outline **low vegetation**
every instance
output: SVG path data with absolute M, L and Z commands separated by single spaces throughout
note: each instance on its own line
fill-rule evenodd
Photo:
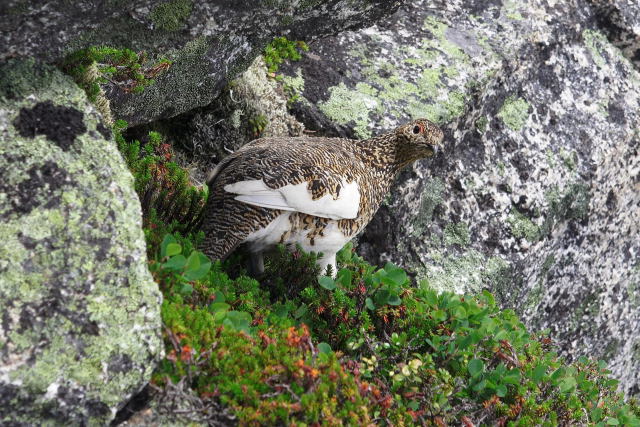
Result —
M 359 258 L 350 244 L 338 253 L 338 276 L 317 278 L 316 255 L 281 247 L 267 260 L 265 274 L 257 280 L 246 276 L 241 252 L 223 263 L 211 260 L 196 249 L 203 236 L 194 230 L 208 193 L 190 182 L 186 173 L 172 161 L 171 147 L 157 132 L 142 141 L 129 141 L 121 135 L 126 124 L 119 122 L 115 125 L 116 141 L 135 178 L 135 186 L 144 207 L 144 224 L 152 273 L 164 295 L 162 310 L 166 356 L 151 380 L 161 402 L 163 390 L 175 390 L 180 383 L 202 402 L 200 413 L 173 414 L 182 421 L 216 419 L 206 408 L 225 408 L 240 425 L 430 425 L 497 426 L 616 425 L 640 426 L 640 408 L 635 401 L 626 402 L 616 390 L 617 380 L 611 379 L 604 363 L 582 358 L 570 364 L 558 356 L 553 341 L 543 332 L 529 332 L 512 310 L 500 310 L 489 291 L 470 296 L 436 292 L 424 284 L 413 283 L 404 270 L 390 263 L 380 269 Z

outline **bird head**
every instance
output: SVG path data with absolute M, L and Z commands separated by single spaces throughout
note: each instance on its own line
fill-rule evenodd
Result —
M 426 119 L 421 118 L 413 121 L 399 127 L 395 130 L 397 141 L 397 150 L 401 163 L 408 162 L 425 157 L 431 157 L 441 149 L 444 135 L 442 131 L 437 125 Z

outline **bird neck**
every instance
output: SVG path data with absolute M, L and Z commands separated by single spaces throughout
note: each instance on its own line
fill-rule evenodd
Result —
M 416 159 L 413 153 L 402 148 L 405 144 L 401 144 L 393 133 L 389 133 L 363 140 L 357 140 L 358 152 L 363 158 L 364 163 L 369 164 L 378 169 L 387 171 L 389 175 L 394 177 L 402 168 Z

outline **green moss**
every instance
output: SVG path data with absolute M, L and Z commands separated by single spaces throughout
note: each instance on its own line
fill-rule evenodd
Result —
M 517 238 L 523 238 L 531 242 L 537 241 L 540 237 L 540 227 L 523 214 L 518 211 L 517 209 L 513 208 L 508 216 L 507 221 L 512 235 Z
M 511 96 L 506 99 L 497 115 L 500 117 L 507 127 L 515 131 L 519 131 L 525 124 L 529 116 L 528 112 L 530 107 L 528 103 L 522 98 Z
M 178 31 L 184 26 L 191 13 L 192 7 L 192 0 L 172 0 L 158 5 L 152 10 L 151 15 L 150 15 L 155 27 L 167 31 Z
M 285 60 L 296 61 L 302 58 L 300 51 L 308 51 L 308 45 L 303 41 L 291 41 L 284 37 L 276 37 L 273 41 L 266 46 L 263 53 L 263 56 L 269 72 L 274 74 L 278 69 L 280 64 L 282 64 Z
M 106 97 L 102 85 L 109 83 L 113 84 L 126 93 L 140 94 L 148 87 L 156 83 L 154 78 L 162 74 L 171 66 L 172 62 L 165 58 L 161 58 L 155 62 L 148 62 L 143 54 L 139 55 L 129 49 L 119 49 L 101 46 L 102 47 L 91 47 L 73 52 L 64 59 L 61 66 L 63 71 L 73 77 L 77 84 L 83 88 L 88 98 L 102 114 L 105 121 L 108 125 L 113 125 L 113 120 L 109 101 Z

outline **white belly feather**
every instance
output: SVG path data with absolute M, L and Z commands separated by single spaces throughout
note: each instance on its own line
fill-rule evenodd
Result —
M 319 217 L 335 219 L 352 219 L 357 217 L 360 203 L 360 192 L 357 181 L 348 182 L 343 178 L 339 198 L 334 199 L 332 195 L 328 194 L 314 200 L 308 189 L 308 183 L 291 184 L 275 189 L 269 188 L 261 179 L 242 181 L 224 186 L 225 191 L 237 194 L 236 200 L 249 204 L 266 208 L 300 212 Z
M 275 189 L 270 188 L 261 180 L 248 180 L 226 185 L 225 191 L 236 194 L 235 200 L 256 206 L 285 211 L 265 227 L 250 234 L 243 240 L 249 244 L 249 250 L 255 254 L 259 254 L 278 244 L 293 245 L 298 244 L 307 252 L 322 252 L 324 256 L 317 261 L 323 274 L 327 265 L 332 265 L 332 273 L 336 274 L 336 254 L 353 236 L 345 236 L 338 226 L 338 219 L 353 219 L 357 217 L 360 205 L 360 193 L 357 181 L 348 182 L 343 178 L 339 197 L 335 198 L 330 194 L 314 200 L 306 182 L 291 184 Z M 312 234 L 313 238 L 306 236 L 313 231 L 313 227 L 300 227 L 297 218 L 290 217 L 299 213 L 329 219 L 321 234 Z

